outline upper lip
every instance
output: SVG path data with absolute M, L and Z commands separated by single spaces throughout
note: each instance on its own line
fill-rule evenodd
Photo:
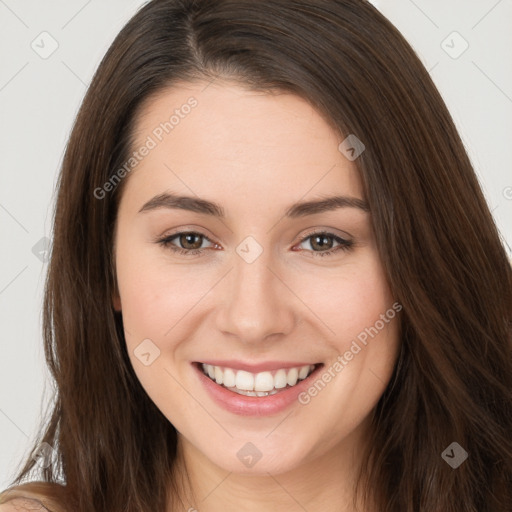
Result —
M 305 362 L 273 361 L 262 362 L 257 364 L 244 362 L 239 360 L 208 360 L 206 361 L 200 361 L 199 364 L 208 364 L 214 366 L 225 367 L 238 370 L 243 370 L 252 373 L 256 373 L 275 370 L 306 366 L 314 364 L 315 365 L 320 363 Z

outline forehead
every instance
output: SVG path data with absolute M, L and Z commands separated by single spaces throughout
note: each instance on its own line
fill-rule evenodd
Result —
M 130 174 L 125 192 L 129 197 L 144 196 L 170 189 L 205 196 L 215 196 L 218 202 L 234 202 L 236 197 L 252 197 L 255 204 L 263 205 L 269 202 L 288 203 L 292 200 L 337 192 L 363 198 L 361 184 L 355 164 L 346 159 L 337 147 L 344 138 L 303 98 L 289 93 L 272 94 L 250 90 L 234 83 L 215 81 L 209 82 L 184 83 L 163 90 L 142 104 L 134 124 L 134 142 L 132 150 L 136 151 L 145 146 L 150 148 Z

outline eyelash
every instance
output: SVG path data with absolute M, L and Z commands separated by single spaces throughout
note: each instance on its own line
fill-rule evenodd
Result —
M 311 251 L 315 257 L 318 256 L 323 257 L 332 255 L 340 250 L 343 251 L 348 251 L 352 249 L 353 241 L 344 239 L 332 233 L 322 231 L 318 231 L 306 235 L 299 243 L 299 245 L 311 238 L 315 236 L 322 235 L 333 239 L 340 244 L 339 245 L 326 251 Z M 172 234 L 173 235 L 157 240 L 160 245 L 182 255 L 190 256 L 200 254 L 206 249 L 183 249 L 173 244 L 172 241 L 182 235 L 196 235 L 213 243 L 215 243 L 206 236 L 198 232 L 190 231 L 183 231 Z

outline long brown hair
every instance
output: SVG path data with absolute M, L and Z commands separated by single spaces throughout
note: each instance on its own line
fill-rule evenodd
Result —
M 403 307 L 400 356 L 391 382 L 376 407 L 372 434 L 357 488 L 383 512 L 506 512 L 512 509 L 512 269 L 469 159 L 448 110 L 424 66 L 399 31 L 366 0 L 154 0 L 143 6 L 121 31 L 102 60 L 83 101 L 67 146 L 59 180 L 52 248 L 45 291 L 44 314 L 45 355 L 57 388 L 53 407 L 36 444 L 47 442 L 59 454 L 55 463 L 40 471 L 43 482 L 66 482 L 62 501 L 74 511 L 117 512 L 164 511 L 170 486 L 183 475 L 174 475 L 177 431 L 146 394 L 133 371 L 126 350 L 121 316 L 111 305 L 116 284 L 112 247 L 117 208 L 126 179 L 100 200 L 93 192 L 110 180 L 133 151 L 133 125 L 143 101 L 167 87 L 187 81 L 228 78 L 254 90 L 291 92 L 308 100 L 343 136 L 355 134 L 367 147 L 356 161 L 370 210 L 378 248 L 393 294 Z M 468 459 L 454 470 L 441 455 L 454 441 L 468 453 Z M 36 462 L 28 457 L 13 485 L 27 479 Z

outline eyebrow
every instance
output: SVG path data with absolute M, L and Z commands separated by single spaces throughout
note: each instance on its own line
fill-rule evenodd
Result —
M 179 195 L 166 192 L 153 197 L 145 203 L 139 211 L 139 213 L 155 210 L 163 208 L 170 209 L 180 209 L 208 215 L 223 219 L 225 218 L 225 212 L 222 206 L 214 202 L 196 197 Z M 296 218 L 336 210 L 336 209 L 349 207 L 359 209 L 368 213 L 370 209 L 366 201 L 354 197 L 337 195 L 326 197 L 322 199 L 296 203 L 290 206 L 285 212 L 285 216 L 291 218 Z

